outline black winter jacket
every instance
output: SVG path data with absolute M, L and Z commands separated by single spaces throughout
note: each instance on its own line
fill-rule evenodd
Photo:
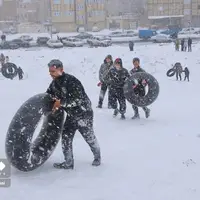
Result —
M 130 75 L 132 75 L 138 72 L 147 72 L 145 70 L 140 67 L 136 67 L 138 68 L 133 68 L 130 72 L 129 71 Z
M 61 76 L 53 80 L 46 92 L 52 96 L 52 97 L 60 100 L 61 102 L 62 107 L 70 114 L 80 114 L 84 111 L 92 111 L 92 107 L 91 102 L 85 91 L 83 86 L 81 82 L 75 77 L 69 74 L 65 73 L 64 72 Z
M 110 69 L 108 73 L 107 80 L 108 78 L 108 83 L 109 87 L 114 88 L 123 88 L 124 85 L 127 78 L 131 77 L 130 76 L 127 69 L 123 68 L 119 70 L 118 70 L 114 67 Z
M 134 90 L 135 94 L 138 94 L 140 96 L 145 96 L 145 88 L 142 84 L 142 80 L 138 80 L 138 85 Z M 147 72 L 145 70 L 140 67 L 136 67 L 138 68 L 134 68 L 129 72 L 131 76 L 135 74 L 135 73 L 142 72 Z
M 112 68 L 113 64 L 112 60 L 111 63 L 107 63 L 106 60 L 107 59 L 105 59 L 103 64 L 101 66 L 99 70 L 99 79 L 102 83 L 106 83 L 108 81 L 105 79 L 107 75 L 109 70 Z

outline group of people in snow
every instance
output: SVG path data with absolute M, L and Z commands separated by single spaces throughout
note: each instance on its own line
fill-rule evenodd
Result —
M 0 71 L 1 73 L 1 68 L 2 68 L 4 64 L 11 62 L 10 61 L 9 57 L 4 55 L 2 52 L 0 55 Z M 23 78 L 24 73 L 21 67 L 18 67 L 17 72 L 19 80 L 22 80 Z
M 93 154 L 94 158 L 92 165 L 97 166 L 101 165 L 101 153 L 99 144 L 94 132 L 93 123 L 93 111 L 91 102 L 81 82 L 77 78 L 72 75 L 65 73 L 63 69 L 63 63 L 59 60 L 51 60 L 48 64 L 49 72 L 53 80 L 49 86 L 46 92 L 51 96 L 54 102 L 52 112 L 59 112 L 62 108 L 67 114 L 64 124 L 62 134 L 62 149 L 64 156 L 64 162 L 58 163 L 54 163 L 54 167 L 60 169 L 73 169 L 74 167 L 73 149 L 72 145 L 74 136 L 77 129 L 81 134 L 89 146 Z M 109 108 L 114 109 L 114 116 L 116 116 L 120 113 L 122 119 L 125 119 L 126 105 L 126 101 L 123 88 L 126 79 L 130 77 L 132 74 L 145 71 L 140 67 L 140 58 L 133 58 L 133 69 L 129 72 L 123 66 L 122 59 L 118 58 L 113 62 L 112 56 L 108 55 L 101 66 L 99 71 L 99 75 L 100 83 L 97 85 L 101 86 L 98 108 L 102 108 L 104 97 L 107 90 L 109 95 L 108 96 L 109 100 L 108 105 Z M 133 109 L 135 113 L 133 119 L 139 118 L 138 106 L 132 105 Z M 150 111 L 147 107 L 143 107 L 147 118 L 149 117 Z M 119 104 L 119 108 L 117 108 L 117 101 Z
M 192 50 L 192 39 L 191 38 L 187 38 L 189 39 L 187 40 L 183 38 L 182 40 L 181 38 L 181 42 L 179 39 L 176 39 L 175 43 L 175 47 L 176 51 L 180 51 L 180 47 L 181 47 L 181 51 L 185 51 L 186 53 L 186 51 L 191 52 Z
M 190 77 L 188 76 L 190 76 L 190 72 L 188 68 L 186 66 L 183 71 L 183 69 L 183 68 L 180 62 L 177 62 L 173 67 L 174 71 L 175 69 L 176 74 L 176 78 L 177 82 L 178 80 L 182 81 L 182 74 L 184 71 L 185 75 L 184 80 L 185 82 L 187 79 L 188 83 L 190 81 Z
M 102 108 L 103 104 L 103 102 L 107 89 L 108 91 L 108 108 L 110 109 L 114 109 L 114 111 L 113 116 L 116 117 L 120 112 L 121 116 L 121 119 L 125 119 L 126 107 L 126 101 L 123 88 L 126 80 L 132 75 L 135 73 L 141 72 L 145 72 L 140 66 L 140 59 L 138 58 L 134 58 L 133 61 L 133 68 L 129 73 L 127 69 L 123 67 L 123 63 L 121 58 L 117 58 L 113 63 L 113 59 L 111 55 L 109 55 L 104 59 L 104 63 L 101 66 L 99 72 L 99 78 L 100 82 L 98 84 L 101 88 L 99 97 L 98 108 Z M 138 107 L 136 105 L 132 105 L 132 107 L 134 111 L 134 115 L 131 119 L 136 119 L 140 118 L 139 113 Z M 146 107 L 142 107 L 145 113 L 147 119 L 150 115 L 150 109 Z M 144 94 L 145 96 L 145 82 L 141 82 L 140 85 L 140 90 L 138 90 L 138 95 L 140 91 L 141 93 L 141 88 L 143 88 L 142 92 L 144 92 L 143 96 Z M 119 104 L 119 109 L 118 106 L 118 102 Z

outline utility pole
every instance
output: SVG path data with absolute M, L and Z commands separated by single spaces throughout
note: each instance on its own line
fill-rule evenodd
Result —
M 52 40 L 52 11 L 51 0 L 49 0 L 49 11 L 50 25 L 50 36 Z

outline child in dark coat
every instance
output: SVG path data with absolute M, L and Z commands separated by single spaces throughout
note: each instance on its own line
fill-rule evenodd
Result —
M 185 82 L 187 78 L 188 82 L 189 82 L 189 78 L 190 72 L 188 68 L 186 66 L 184 70 L 185 76 L 184 80 Z
M 132 75 L 139 72 L 145 72 L 145 70 L 140 67 L 140 59 L 138 58 L 134 58 L 133 61 L 134 68 L 130 71 L 130 75 Z M 136 105 L 132 105 L 132 107 L 134 111 L 134 117 L 133 115 L 132 119 L 138 119 L 140 118 L 139 111 L 138 107 Z M 145 113 L 145 117 L 148 118 L 149 118 L 150 114 L 150 109 L 146 107 L 142 107 L 142 109 L 143 109 Z M 139 94 L 137 95 L 144 96 L 145 94 L 145 89 L 144 87 L 139 87 L 141 88 L 137 91 L 135 91 Z M 142 82 L 139 84 L 142 86 Z
M 126 105 L 126 100 L 124 95 L 124 91 L 123 89 L 126 79 L 130 77 L 130 76 L 127 69 L 123 68 L 122 60 L 121 58 L 117 58 L 114 63 L 114 67 L 110 69 L 110 70 L 107 75 L 108 80 L 109 80 L 108 85 L 112 101 L 112 105 L 115 110 L 113 116 L 116 117 L 120 112 L 121 116 L 121 119 L 125 119 Z M 117 107 L 117 101 L 119 104 L 119 110 Z

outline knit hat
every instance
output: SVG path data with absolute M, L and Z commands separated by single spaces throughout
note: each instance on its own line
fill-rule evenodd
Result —
M 116 58 L 114 63 L 116 64 L 120 64 L 121 68 L 123 66 L 122 59 L 121 58 L 117 58 L 117 60 Z
M 107 59 L 113 60 L 112 56 L 111 55 L 107 55 L 105 59 L 106 59 L 109 58 Z

